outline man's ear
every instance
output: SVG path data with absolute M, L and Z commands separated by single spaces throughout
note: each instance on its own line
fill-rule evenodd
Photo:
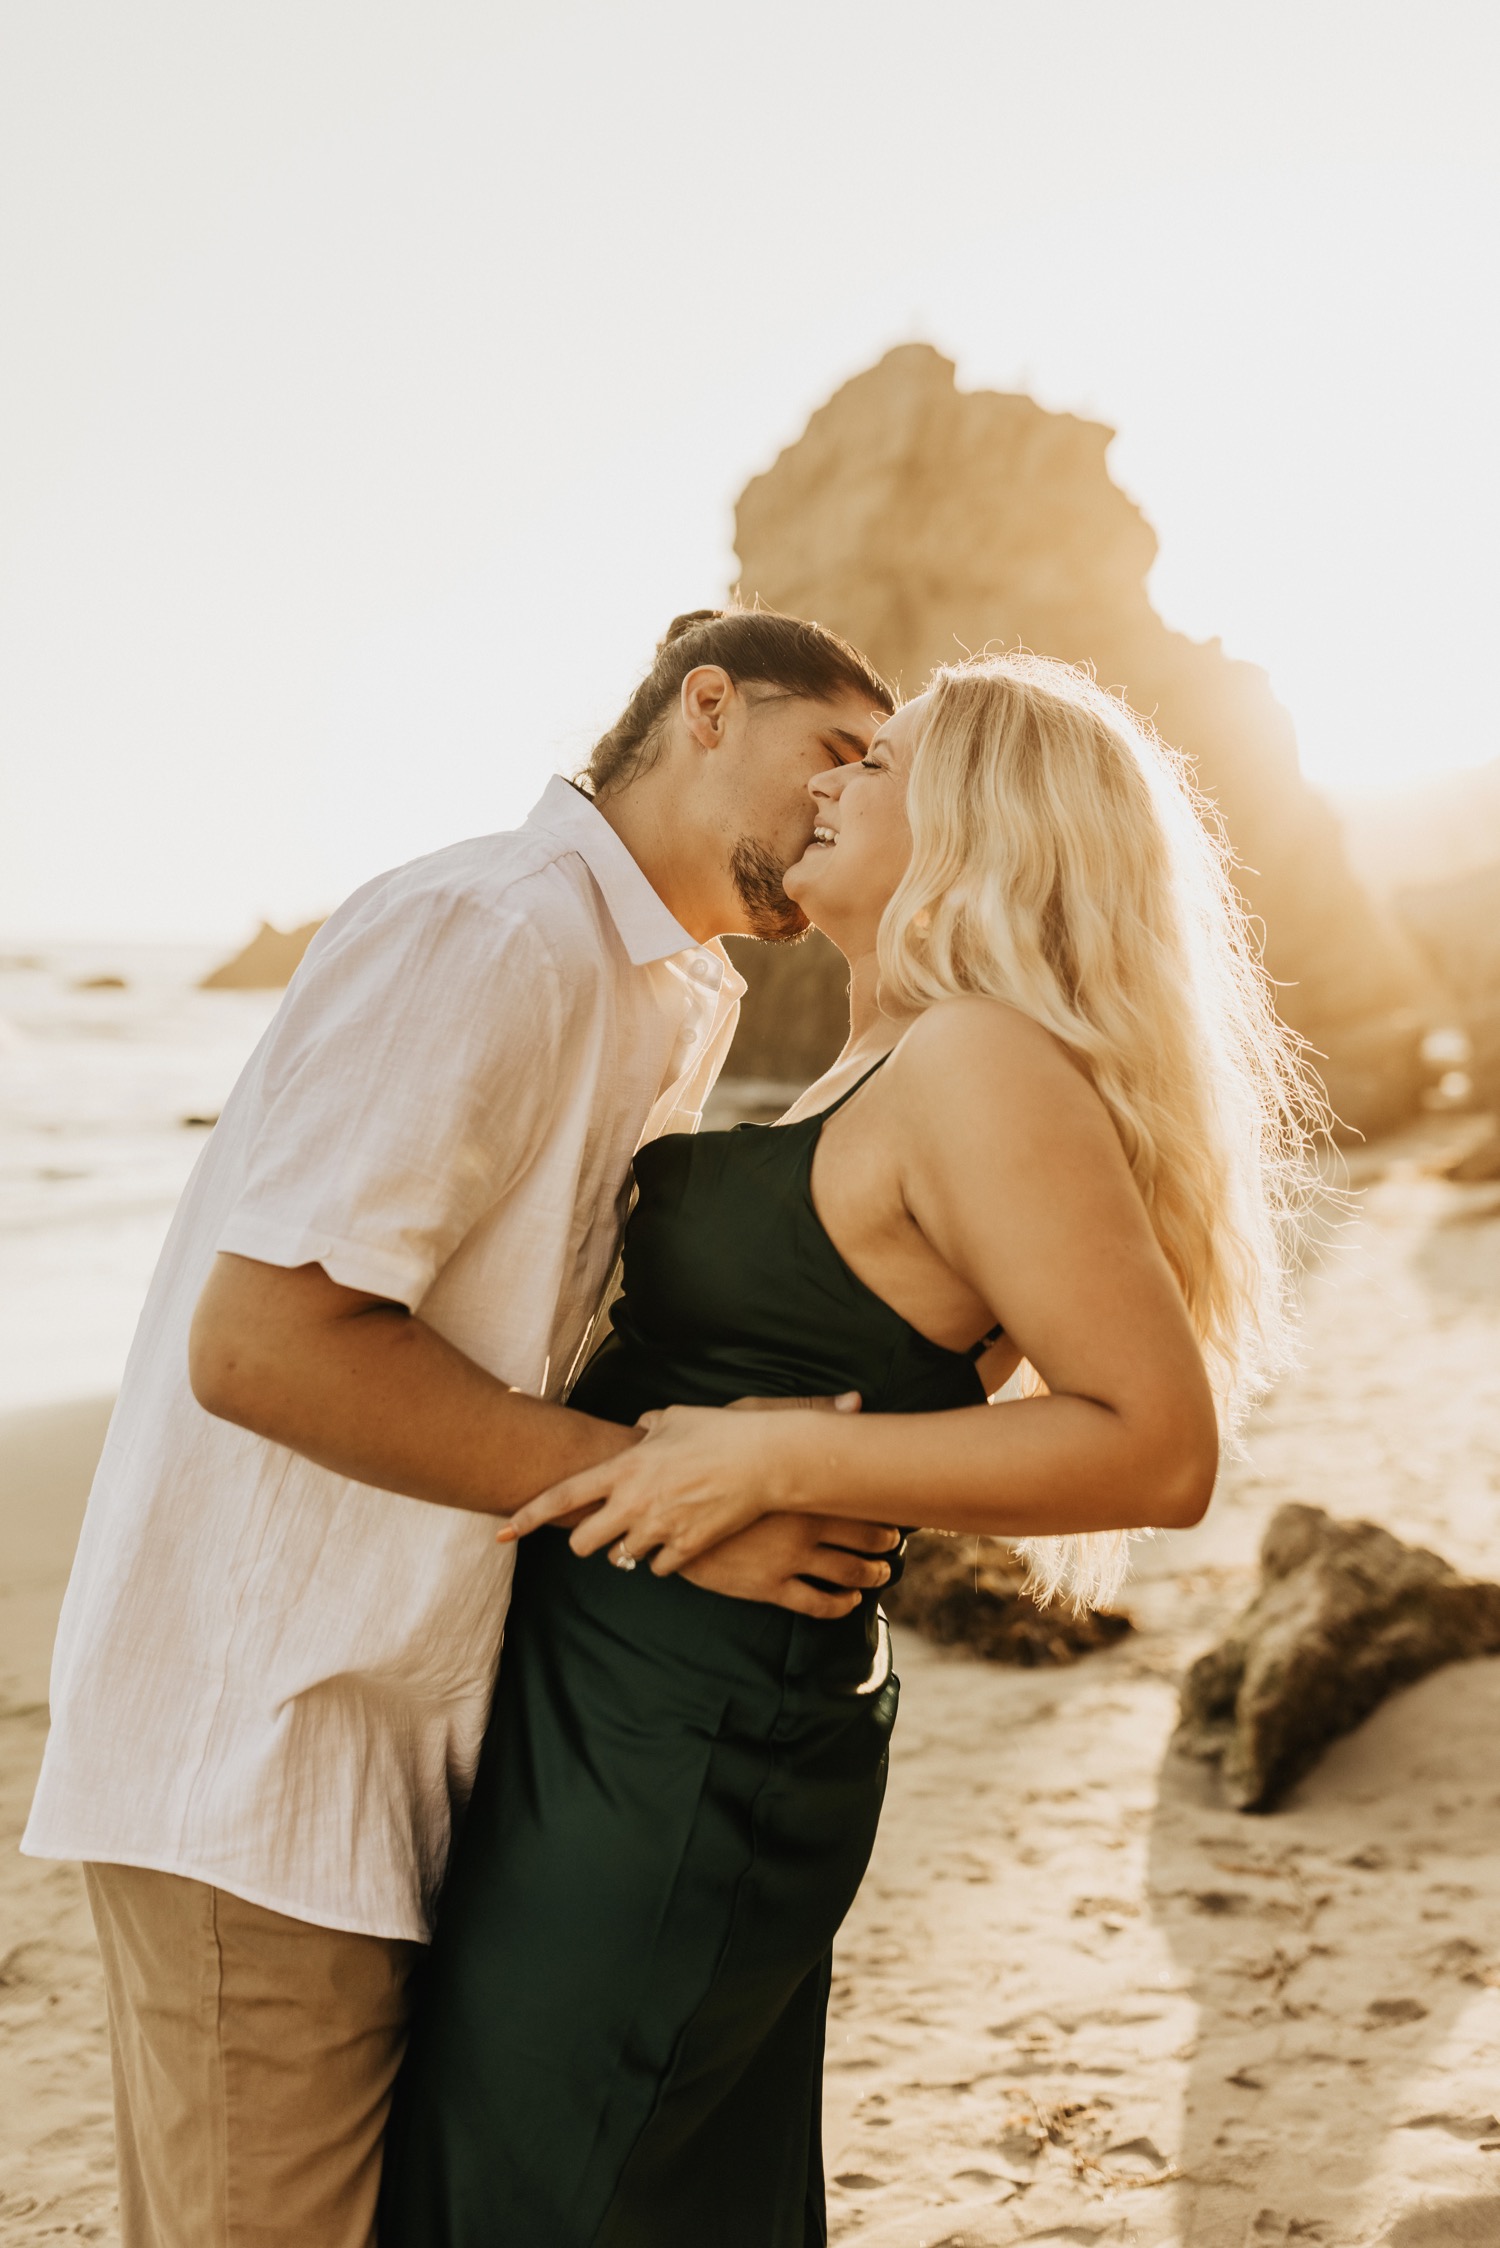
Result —
M 721 746 L 729 709 L 738 692 L 727 671 L 716 665 L 702 665 L 686 674 L 680 692 L 680 714 L 691 738 L 701 749 L 710 750 Z

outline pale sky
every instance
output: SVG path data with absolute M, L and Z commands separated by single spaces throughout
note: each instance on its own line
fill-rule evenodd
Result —
M 718 599 L 732 573 L 731 504 L 836 385 L 898 341 L 925 337 L 956 358 L 962 385 L 1015 388 L 1118 428 L 1111 464 L 1161 538 L 1153 595 L 1169 621 L 1265 665 L 1298 724 L 1306 770 L 1332 789 L 1392 786 L 1500 752 L 1492 673 L 1500 592 L 1499 13 L 1490 0 L 1238 0 L 755 0 L 531 0 L 9 0 L 0 23 L 0 605 L 0 932 L 6 937 L 224 935 L 320 912 L 381 865 L 522 816 L 548 771 L 580 761 L 675 610 Z

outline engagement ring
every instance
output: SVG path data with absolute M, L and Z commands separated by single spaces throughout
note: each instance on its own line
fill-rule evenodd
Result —
M 612 1565 L 623 1571 L 633 1571 L 637 1566 L 637 1557 L 629 1552 L 621 1539 L 611 1550 L 608 1557 Z

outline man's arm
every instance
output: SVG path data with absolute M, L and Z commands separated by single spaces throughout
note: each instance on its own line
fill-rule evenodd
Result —
M 200 1298 L 189 1339 L 189 1369 L 194 1395 L 205 1410 L 297 1452 L 341 1476 L 437 1504 L 503 1516 L 562 1478 L 614 1456 L 639 1441 L 639 1432 L 509 1389 L 399 1303 L 341 1286 L 316 1263 L 288 1268 L 221 1253 Z M 853 1605 L 859 1587 L 884 1583 L 887 1565 L 845 1548 L 858 1545 L 877 1553 L 895 1539 L 872 1525 L 772 1518 L 701 1558 L 690 1574 L 705 1589 L 769 1601 L 814 1615 L 841 1615 Z M 800 1581 L 806 1573 L 855 1589 L 824 1595 Z
M 399 1303 L 343 1287 L 316 1264 L 287 1268 L 221 1253 L 200 1298 L 189 1339 L 189 1369 L 194 1395 L 206 1410 L 289 1448 L 344 1477 L 438 1504 L 489 1513 L 507 1513 L 554 1478 L 554 1463 L 596 1464 L 638 1440 L 635 1433 L 509 1389 Z

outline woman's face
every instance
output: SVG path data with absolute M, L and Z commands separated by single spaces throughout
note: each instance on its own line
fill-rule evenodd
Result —
M 817 774 L 808 784 L 817 810 L 813 841 L 785 875 L 785 890 L 813 923 L 849 954 L 872 948 L 880 918 L 909 864 L 912 842 L 906 811 L 907 781 L 929 698 L 922 695 L 882 722 L 864 759 Z

